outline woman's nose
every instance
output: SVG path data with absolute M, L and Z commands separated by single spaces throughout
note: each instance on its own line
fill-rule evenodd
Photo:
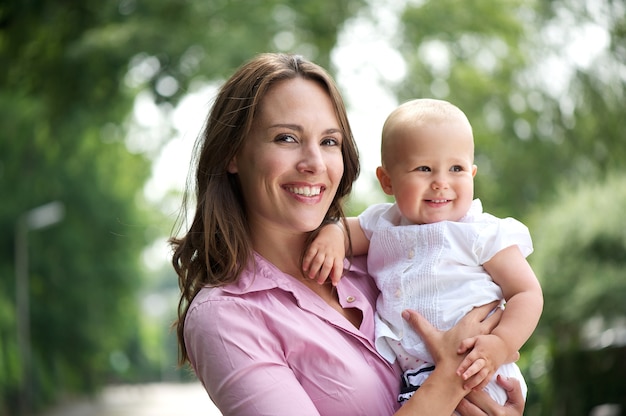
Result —
M 319 146 L 307 146 L 303 148 L 301 159 L 298 164 L 298 170 L 301 172 L 317 173 L 325 171 L 325 163 L 321 149 Z

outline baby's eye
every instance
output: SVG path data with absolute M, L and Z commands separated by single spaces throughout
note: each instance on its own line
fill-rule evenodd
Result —
M 459 165 L 455 165 L 450 168 L 450 171 L 455 172 L 461 172 L 463 171 L 463 167 Z
M 431 171 L 430 167 L 426 166 L 420 166 L 416 168 L 415 171 L 425 172 L 429 172 Z

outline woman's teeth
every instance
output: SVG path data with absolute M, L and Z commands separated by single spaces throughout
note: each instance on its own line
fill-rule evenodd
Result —
M 307 196 L 307 197 L 320 195 L 321 191 L 321 187 L 317 186 L 304 186 L 302 187 L 287 187 L 287 190 L 293 193 L 300 195 Z

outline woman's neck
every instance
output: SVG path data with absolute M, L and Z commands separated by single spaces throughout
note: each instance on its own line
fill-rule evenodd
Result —
M 305 246 L 307 235 L 303 233 L 265 233 L 253 233 L 252 243 L 254 250 L 283 272 L 298 278 L 302 278 L 301 264 L 300 260 Z
M 254 250 L 280 270 L 301 282 L 343 316 L 357 328 L 359 328 L 362 322 L 362 314 L 360 310 L 356 308 L 343 308 L 338 299 L 337 291 L 332 285 L 329 280 L 324 284 L 319 284 L 314 280 L 305 277 L 301 269 L 301 258 L 307 238 L 307 233 L 276 233 L 268 232 L 258 233 L 253 233 L 252 241 Z

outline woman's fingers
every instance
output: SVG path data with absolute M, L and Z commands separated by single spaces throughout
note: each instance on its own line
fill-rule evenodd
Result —
M 402 314 L 403 318 L 408 321 L 411 326 L 421 337 L 424 341 L 427 348 L 435 360 L 435 364 L 440 356 L 439 350 L 442 346 L 443 342 L 441 341 L 443 334 L 432 325 L 419 313 L 413 310 L 405 310 Z
M 485 330 L 484 334 L 491 333 L 493 329 L 497 326 L 500 321 L 503 311 L 502 307 L 498 307 L 498 302 L 493 302 L 489 304 L 489 308 L 487 311 L 488 315 L 492 311 L 494 312 L 489 315 L 482 321 L 483 325 L 483 330 Z M 484 307 L 488 305 L 484 305 L 480 308 L 483 313 L 484 311 Z
M 403 318 L 408 321 L 413 328 L 419 335 L 423 337 L 428 338 L 438 331 L 424 318 L 417 312 L 409 309 L 402 312 Z
M 497 307 L 500 301 L 494 301 L 494 302 L 474 308 L 463 317 L 457 324 L 457 326 L 467 327 L 469 331 L 467 337 L 472 337 L 472 336 L 489 334 L 497 325 L 501 319 L 502 309 Z
M 513 413 L 508 413 L 512 415 L 522 414 L 525 407 L 525 402 L 522 391 L 520 381 L 515 378 L 509 378 L 498 375 L 497 378 L 497 384 L 501 386 L 505 391 L 507 395 L 507 402 L 505 406 L 516 411 Z
M 483 390 L 474 390 L 470 392 L 457 408 L 457 411 L 463 416 L 474 416 L 483 415 L 494 416 L 498 415 L 507 416 L 519 416 L 523 415 L 525 404 L 519 380 L 512 378 L 506 378 L 498 375 L 497 382 L 505 391 L 507 395 L 507 401 L 504 406 L 497 403 Z
M 477 406 L 466 398 L 464 398 L 459 404 L 455 410 L 462 416 L 483 416 L 487 414 Z

